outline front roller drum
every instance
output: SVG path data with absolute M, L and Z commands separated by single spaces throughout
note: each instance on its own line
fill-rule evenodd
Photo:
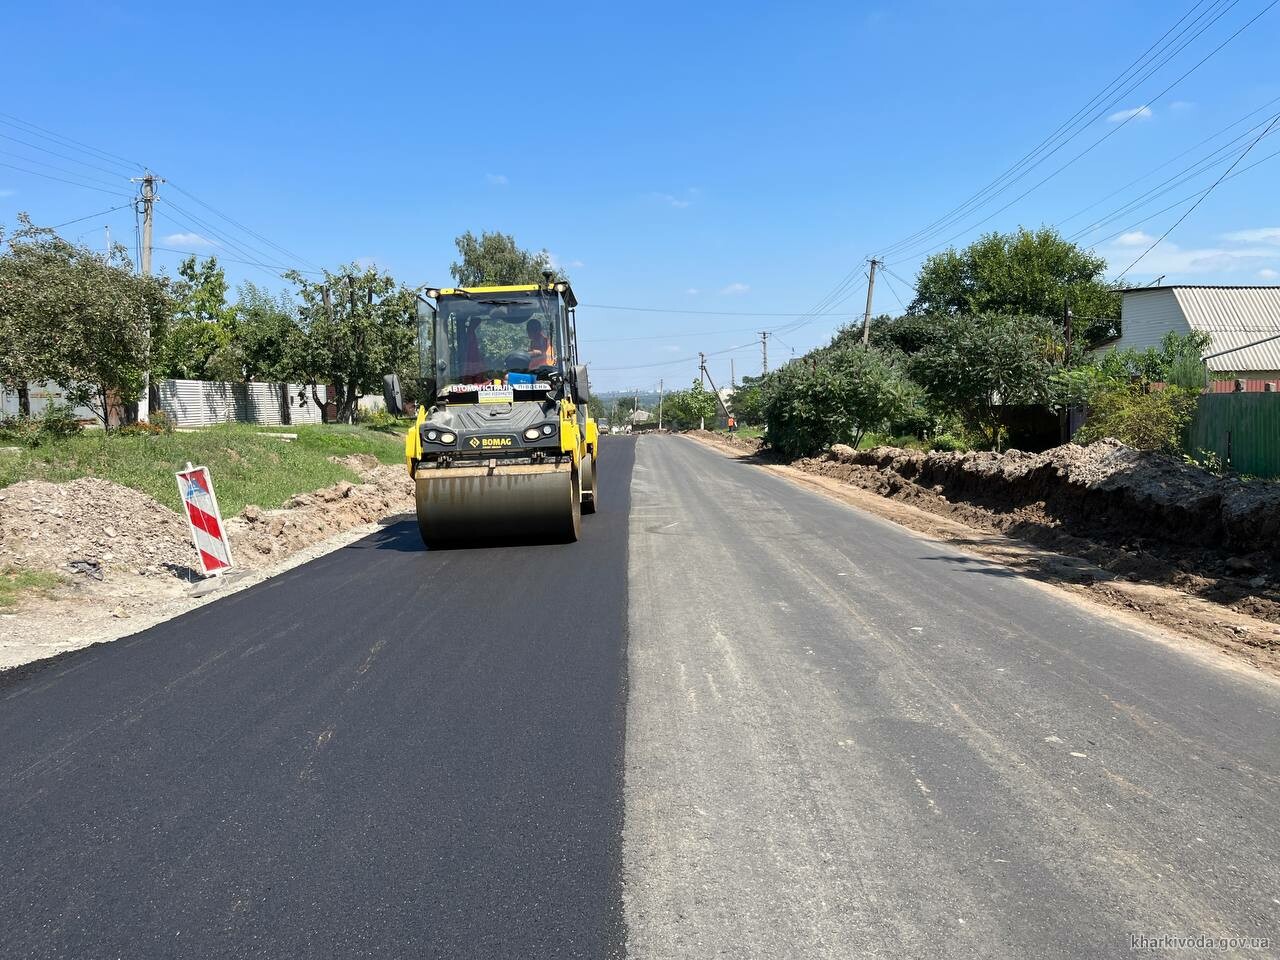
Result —
M 598 481 L 594 456 L 588 452 L 582 458 L 582 464 L 580 473 L 583 514 L 593 514 L 597 511 L 598 497 Z
M 415 476 L 417 520 L 424 545 L 432 547 L 499 541 L 576 541 L 580 535 L 581 513 L 579 475 L 570 463 L 554 464 L 436 468 L 420 466 Z

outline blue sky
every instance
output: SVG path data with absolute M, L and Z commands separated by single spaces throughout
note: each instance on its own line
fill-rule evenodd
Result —
M 498 228 L 554 254 L 585 304 L 671 309 L 662 313 L 583 307 L 578 323 L 597 388 L 688 384 L 702 349 L 717 380 L 760 370 L 753 331 L 772 328 L 771 360 L 825 341 L 849 317 L 752 317 L 738 313 L 803 314 L 839 288 L 831 313 L 860 314 L 865 295 L 856 280 L 867 259 L 947 213 L 1040 143 L 1175 25 L 1214 24 L 1144 81 L 1094 105 L 1097 120 L 1002 195 L 920 245 L 889 256 L 893 274 L 877 285 L 875 311 L 898 312 L 925 248 L 955 235 L 961 244 L 984 230 L 1057 222 L 1072 235 L 1221 146 L 1220 160 L 1166 196 L 1084 236 L 1119 272 L 1193 202 L 1137 222 L 1211 184 L 1280 108 L 1280 6 L 1270 10 L 1161 98 L 1158 94 L 1272 1 L 1086 2 L 1068 5 L 1026 2 L 570 5 L 414 3 L 136 5 L 93 3 L 24 4 L 5 11 L 7 95 L 1 102 L 0 221 L 11 226 L 18 210 L 53 225 L 127 202 L 129 169 L 116 158 L 146 164 L 173 183 L 161 187 L 156 245 L 234 259 L 275 258 L 303 267 L 373 260 L 407 283 L 446 283 L 456 233 Z M 1280 125 L 1205 201 L 1128 276 L 1133 282 L 1280 283 L 1280 163 Z M 134 215 L 128 208 L 66 226 L 62 235 L 101 245 L 104 225 L 132 244 Z M 230 279 L 282 286 L 274 270 L 227 262 Z M 997 210 L 1107 133 L 1100 145 L 1004 212 Z M 114 156 L 110 159 L 33 135 L 15 117 Z M 201 207 L 190 194 L 258 233 L 254 237 Z M 103 188 L 101 192 L 32 175 L 12 166 Z M 1256 110 L 1230 133 L 1172 159 Z M 181 254 L 160 252 L 156 266 L 172 271 Z

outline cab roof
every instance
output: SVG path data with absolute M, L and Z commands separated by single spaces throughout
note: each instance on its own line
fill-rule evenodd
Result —
M 482 286 L 463 288 L 441 288 L 438 293 L 442 296 L 461 294 L 465 295 L 510 292 L 514 293 L 523 292 L 559 292 L 563 297 L 567 305 L 571 308 L 575 308 L 579 304 L 569 282 L 561 280 L 546 284 L 535 284 L 486 286 Z

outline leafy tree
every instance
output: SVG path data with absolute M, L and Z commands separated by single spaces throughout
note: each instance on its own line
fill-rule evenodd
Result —
M 296 355 L 301 332 L 296 317 L 299 305 L 286 293 L 274 294 L 250 282 L 245 282 L 238 287 L 237 294 L 235 329 L 247 379 L 261 381 L 289 381 L 297 372 L 292 368 L 291 357 Z
M 919 273 L 915 297 L 907 312 L 917 315 L 952 314 L 998 314 L 1036 316 L 1061 319 L 1065 302 L 1069 301 L 1073 313 L 1082 318 L 1111 318 L 1119 316 L 1120 294 L 1104 280 L 1107 261 L 1062 238 L 1051 226 L 1032 231 L 1022 228 L 1011 234 L 989 233 L 962 250 L 950 249 L 927 257 Z
M 740 385 L 734 392 L 730 401 L 730 407 L 736 421 L 744 425 L 759 425 L 764 423 L 764 389 L 765 377 L 744 376 Z
M 313 398 L 320 403 L 315 384 L 324 383 L 331 387 L 339 422 L 353 422 L 359 397 L 381 389 L 383 376 L 411 363 L 415 347 L 415 294 L 400 285 L 391 277 L 375 269 L 349 264 L 333 274 L 326 270 L 323 282 L 310 281 L 295 271 L 285 275 L 297 285 L 301 302 L 299 332 L 291 347 L 289 366 L 313 387 Z
M 868 431 L 881 430 L 920 407 L 922 399 L 919 388 L 908 379 L 894 355 L 849 344 L 787 364 L 768 378 L 763 406 L 769 445 L 788 457 L 809 456 L 837 442 L 858 446 Z
M 593 394 L 588 398 L 588 410 L 591 417 L 598 423 L 606 416 L 604 404 L 601 399 Z
M 1195 386 L 1198 379 L 1200 388 L 1207 382 L 1207 375 L 1195 372 L 1196 365 L 1203 371 L 1202 355 L 1212 340 L 1207 333 L 1196 330 L 1184 335 L 1170 330 L 1163 338 L 1160 346 L 1141 351 L 1128 348 L 1122 350 L 1110 349 L 1094 362 L 1107 378 L 1116 381 L 1135 381 L 1145 384 L 1156 382 L 1173 382 L 1176 377 L 1181 377 L 1183 386 Z
M 173 285 L 175 311 L 167 336 L 159 347 L 158 369 L 161 375 L 190 379 L 239 381 L 245 378 L 243 351 L 237 335 L 235 310 L 226 301 L 228 286 L 224 272 L 214 256 L 202 261 L 191 255 L 182 261 L 178 269 L 179 278 Z
M 463 287 L 491 285 L 510 285 L 542 282 L 543 273 L 552 269 L 550 255 L 545 249 L 536 253 L 519 248 L 513 236 L 499 231 L 483 232 L 478 239 L 468 230 L 454 240 L 461 260 L 450 265 L 450 271 L 456 283 Z
M 720 405 L 715 394 L 704 386 L 701 380 L 695 380 L 688 390 L 674 391 L 665 396 L 663 402 L 663 416 L 664 424 L 691 429 L 701 426 L 706 421 L 714 422 Z
M 1003 408 L 1012 405 L 1048 403 L 1052 397 L 1051 378 L 1062 355 L 1061 335 L 1050 321 L 1040 318 L 994 314 L 959 314 L 936 316 L 934 334 L 928 343 L 909 359 L 910 376 L 927 391 L 930 404 L 939 413 L 955 412 L 986 436 L 994 449 L 1000 449 Z
M 135 276 L 126 250 L 118 245 L 104 256 L 60 238 L 52 230 L 34 227 L 28 217 L 19 214 L 19 229 L 10 236 L 7 251 L 0 258 L 0 382 L 13 387 L 31 380 L 50 380 L 65 388 L 72 403 L 90 405 L 106 426 L 110 398 L 125 403 L 138 395 L 154 344 L 162 342 L 172 303 L 164 278 Z

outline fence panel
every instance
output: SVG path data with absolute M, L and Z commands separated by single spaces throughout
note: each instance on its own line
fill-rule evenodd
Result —
M 1280 477 L 1280 393 L 1210 393 L 1200 397 L 1195 416 L 1189 428 L 1187 448 L 1193 453 L 1203 450 L 1212 451 L 1226 464 L 1236 471 L 1261 477 Z
M 299 384 L 264 383 L 240 383 L 182 380 L 161 380 L 158 385 L 160 407 L 177 426 L 193 427 L 226 422 L 243 422 L 267 425 L 321 423 L 321 411 L 312 396 L 310 388 Z M 317 392 L 323 401 L 326 394 L 325 387 L 318 387 Z

